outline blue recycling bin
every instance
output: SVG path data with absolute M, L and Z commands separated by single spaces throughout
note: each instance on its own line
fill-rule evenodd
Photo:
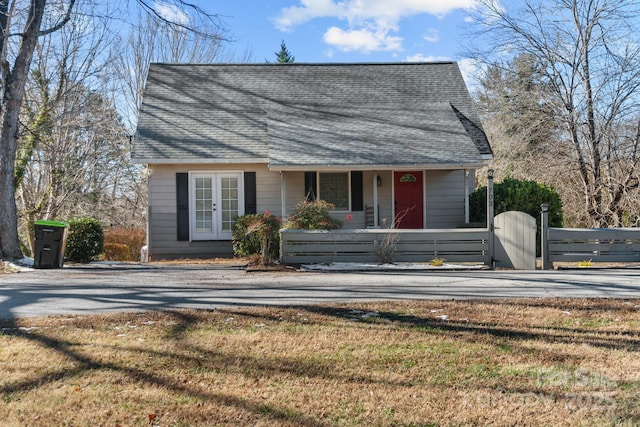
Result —
M 35 235 L 35 243 L 34 268 L 44 269 L 49 268 L 63 268 L 67 229 L 69 224 L 61 221 L 39 220 L 34 223 Z

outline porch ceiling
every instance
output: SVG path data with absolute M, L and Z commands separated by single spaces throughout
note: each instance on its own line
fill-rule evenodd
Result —
M 323 169 L 341 168 L 358 169 L 438 168 L 473 168 L 483 165 L 485 160 L 450 104 L 444 101 L 421 106 L 375 105 L 316 106 L 304 105 L 277 105 L 269 110 L 267 122 L 269 161 L 272 170 Z

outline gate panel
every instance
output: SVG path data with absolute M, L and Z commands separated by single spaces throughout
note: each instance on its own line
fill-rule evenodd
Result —
M 521 270 L 535 270 L 536 266 L 536 219 L 524 212 L 510 211 L 501 213 L 495 217 L 494 222 L 495 234 L 494 232 L 495 267 L 510 268 Z

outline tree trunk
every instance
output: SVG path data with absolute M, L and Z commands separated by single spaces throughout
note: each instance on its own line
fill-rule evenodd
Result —
M 4 75 L 2 103 L 0 107 L 0 163 L 3 167 L 0 173 L 0 257 L 14 259 L 22 258 L 22 254 L 19 244 L 17 221 L 17 213 L 14 183 L 14 165 L 17 147 L 19 116 L 29 69 L 39 33 L 46 2 L 46 0 L 32 0 L 26 25 L 22 36 L 22 40 L 12 70 L 5 69 Z M 8 64 L 3 66 L 8 68 Z
M 14 164 L 17 142 L 17 135 L 18 116 L 21 102 L 21 95 L 17 98 L 9 84 L 3 98 L 0 113 L 2 127 L 0 133 L 0 163 L 5 165 L 0 174 L 0 254 L 4 258 L 16 259 L 22 256 L 19 244 L 17 229 L 17 214 L 14 187 Z

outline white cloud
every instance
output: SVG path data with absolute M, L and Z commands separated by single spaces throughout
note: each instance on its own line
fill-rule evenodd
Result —
M 436 62 L 451 61 L 451 59 L 447 57 L 441 56 L 427 56 L 420 54 L 410 56 L 406 57 L 404 61 L 407 62 Z
M 438 30 L 436 29 L 429 29 L 425 35 L 423 36 L 424 40 L 431 43 L 435 43 L 439 41 L 439 37 L 440 35 Z
M 190 18 L 188 14 L 175 5 L 161 2 L 155 2 L 154 8 L 159 15 L 164 19 L 168 21 L 183 25 L 189 24 Z
M 480 61 L 473 59 L 466 58 L 458 61 L 459 67 L 468 88 L 473 92 L 477 88 L 479 84 L 479 80 L 482 75 L 484 71 L 484 66 Z
M 476 6 L 477 0 L 395 0 L 391 2 L 387 0 L 346 0 L 342 1 L 326 0 L 301 0 L 299 5 L 283 8 L 275 19 L 276 26 L 282 30 L 289 30 L 293 27 L 317 18 L 325 18 L 330 17 L 348 21 L 351 25 L 371 21 L 384 25 L 396 25 L 401 18 L 422 14 L 428 14 L 438 16 L 442 16 L 454 10 L 472 8 Z
M 386 32 L 373 32 L 367 29 L 351 30 L 346 31 L 336 27 L 330 27 L 324 35 L 324 41 L 328 44 L 342 51 L 361 51 L 366 53 L 374 51 L 384 51 L 397 50 L 401 48 L 402 38 L 388 35 Z
M 344 18 L 342 8 L 331 0 L 300 0 L 300 5 L 288 7 L 281 9 L 280 13 L 274 20 L 276 27 L 283 31 L 290 31 L 294 27 L 317 18 L 330 17 Z
M 318 18 L 333 18 L 346 22 L 346 28 L 341 29 L 335 26 L 328 29 L 324 35 L 325 42 L 341 50 L 359 50 L 363 49 L 369 52 L 376 50 L 402 50 L 401 39 L 388 34 L 399 31 L 399 23 L 404 18 L 422 14 L 442 16 L 457 9 L 467 9 L 476 6 L 476 0 L 339 0 L 299 0 L 300 4 L 281 9 L 280 13 L 275 17 L 274 22 L 277 28 L 283 31 L 291 31 L 294 27 Z M 434 42 L 439 38 L 437 33 L 429 32 L 424 39 Z
M 467 86 L 472 91 L 478 87 L 480 78 L 484 70 L 484 66 L 480 61 L 468 58 L 464 58 L 456 61 Z M 404 62 L 441 62 L 452 61 L 452 59 L 444 56 L 428 56 L 421 54 L 414 55 L 408 56 L 404 59 Z

